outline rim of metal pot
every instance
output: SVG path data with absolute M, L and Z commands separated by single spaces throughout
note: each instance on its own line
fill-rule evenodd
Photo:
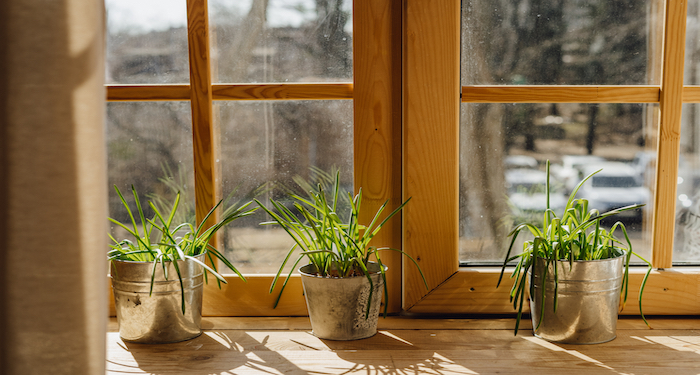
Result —
M 153 263 L 154 261 L 155 260 L 144 261 L 124 260 L 116 259 L 112 259 L 108 261 L 116 262 L 141 264 L 144 263 Z M 203 253 L 200 254 L 196 255 L 195 255 L 190 256 L 196 258 L 207 255 Z M 187 261 L 187 259 L 182 259 L 178 258 L 177 261 Z M 168 263 L 173 261 L 169 259 L 164 261 L 164 262 Z M 158 261 L 161 262 L 161 260 Z
M 335 277 L 321 276 L 317 274 L 313 274 L 306 272 L 301 269 L 303 269 L 310 266 L 315 267 L 314 264 L 310 263 L 303 266 L 298 269 L 300 273 L 301 274 L 305 276 L 310 277 L 335 280 L 336 279 L 347 279 L 355 277 L 359 277 L 360 276 L 342 277 Z M 376 271 L 370 271 L 369 273 L 370 275 L 382 273 L 381 272 L 378 268 Z M 385 273 L 389 269 L 386 265 L 382 264 Z M 369 264 L 373 264 L 378 266 L 379 264 L 375 262 L 369 262 Z
M 603 262 L 608 261 L 622 257 L 626 256 L 627 251 L 623 251 L 623 254 L 618 256 L 607 258 L 600 259 L 584 260 L 574 260 L 573 263 L 594 262 Z M 557 262 L 568 263 L 571 261 L 567 259 L 558 259 Z M 536 258 L 539 260 L 544 260 L 542 261 L 548 260 L 548 258 L 538 257 Z

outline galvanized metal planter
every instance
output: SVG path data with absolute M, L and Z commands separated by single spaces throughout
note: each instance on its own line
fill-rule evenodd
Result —
M 201 334 L 201 318 L 203 283 L 203 271 L 201 266 L 191 261 L 177 260 L 182 278 L 185 300 L 185 313 L 183 314 L 181 304 L 181 285 L 176 271 L 171 262 L 166 262 L 168 280 L 164 278 L 163 267 L 159 264 L 156 268 L 155 279 L 152 295 L 149 296 L 153 263 L 112 260 L 111 265 L 111 273 L 117 318 L 119 323 L 120 337 L 125 341 L 141 343 L 166 343 L 182 341 L 194 338 Z M 204 261 L 204 255 L 199 255 L 197 259 Z
M 365 276 L 359 276 L 346 278 L 317 277 L 314 265 L 307 265 L 300 268 L 301 277 L 313 332 L 312 333 L 319 338 L 332 340 L 353 340 L 371 337 L 377 333 L 377 325 L 384 285 L 378 263 L 369 263 L 368 268 L 372 273 L 373 290 L 369 316 L 365 316 L 371 285 Z
M 538 258 L 533 270 L 531 282 L 534 286 L 533 294 L 530 298 L 531 314 L 535 336 L 554 342 L 574 344 L 595 344 L 613 340 L 616 336 L 616 327 L 623 274 L 624 256 L 614 258 L 589 261 L 574 261 L 571 267 L 568 261 L 556 261 L 558 276 L 558 303 L 556 313 L 554 311 L 554 265 L 550 264 L 545 283 L 546 287 L 544 310 L 541 311 L 542 295 L 542 279 L 546 265 L 545 260 Z M 541 314 L 544 314 L 541 324 L 537 327 Z

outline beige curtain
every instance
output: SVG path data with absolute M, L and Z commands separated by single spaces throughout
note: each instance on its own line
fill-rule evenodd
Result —
M 106 294 L 106 159 L 104 141 L 104 6 L 102 0 L 0 0 L 0 374 L 105 374 Z

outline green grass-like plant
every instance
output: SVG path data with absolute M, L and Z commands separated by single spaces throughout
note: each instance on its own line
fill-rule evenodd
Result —
M 300 253 L 294 262 L 291 271 L 283 283 L 274 305 L 276 307 L 293 271 L 303 258 L 307 258 L 310 264 L 314 265 L 319 276 L 344 278 L 362 275 L 368 279 L 371 286 L 365 317 L 369 315 L 373 289 L 373 283 L 367 267 L 373 255 L 379 266 L 384 285 L 384 295 L 388 297 L 385 271 L 380 255 L 380 251 L 389 250 L 400 252 L 417 266 L 427 289 L 427 282 L 418 264 L 412 257 L 401 250 L 387 247 L 378 248 L 370 245 L 370 242 L 383 226 L 409 202 L 410 198 L 380 221 L 381 214 L 388 204 L 388 200 L 379 208 L 368 225 L 359 224 L 359 217 L 362 200 L 362 189 L 353 197 L 351 193 L 347 193 L 350 204 L 350 213 L 344 221 L 337 212 L 340 195 L 339 183 L 340 173 L 337 172 L 331 198 L 327 196 L 322 183 L 318 183 L 314 189 L 308 192 L 308 198 L 291 193 L 293 210 L 273 199 L 269 199 L 273 209 L 267 207 L 255 198 L 255 202 L 269 214 L 273 221 L 261 223 L 264 225 L 278 225 L 285 230 L 294 241 L 294 245 L 290 249 L 273 280 L 270 291 L 272 293 L 284 268 L 294 253 L 299 249 Z M 388 304 L 385 304 L 384 315 L 386 316 Z
M 244 276 L 209 242 L 215 233 L 231 222 L 239 218 L 253 214 L 258 207 L 248 208 L 252 201 L 234 207 L 230 207 L 225 211 L 222 220 L 205 229 L 204 224 L 222 203 L 221 201 L 211 209 L 199 225 L 195 226 L 191 223 L 187 222 L 172 226 L 180 203 L 180 193 L 178 192 L 167 215 L 163 215 L 152 201 L 147 202 L 155 214 L 153 218 L 146 218 L 139 197 L 132 184 L 131 188 L 141 225 L 137 224 L 136 218 L 118 187 L 114 185 L 115 189 L 130 218 L 131 226 L 111 218 L 107 219 L 125 230 L 134 238 L 118 241 L 109 233 L 112 242 L 108 256 L 109 261 L 117 260 L 126 261 L 152 262 L 151 285 L 149 296 L 152 294 L 156 270 L 159 264 L 163 267 L 164 278 L 168 279 L 167 264 L 172 263 L 179 279 L 182 291 L 184 287 L 177 260 L 190 260 L 200 265 L 205 269 L 205 281 L 209 282 L 206 274 L 211 273 L 217 280 L 219 287 L 221 282 L 227 283 L 217 270 L 215 258 L 220 260 L 227 267 L 245 281 Z M 206 264 L 195 257 L 204 253 L 212 266 Z M 181 295 L 182 312 L 185 312 L 184 291 Z M 152 242 L 154 237 L 158 237 L 157 242 Z
M 641 208 L 643 204 L 631 205 L 601 213 L 595 209 L 589 210 L 587 199 L 575 199 L 576 194 L 586 181 L 601 170 L 596 171 L 585 177 L 575 188 L 570 195 L 561 217 L 557 217 L 556 213 L 550 209 L 549 195 L 550 187 L 550 163 L 547 159 L 546 166 L 547 181 L 546 185 L 547 209 L 543 212 L 542 228 L 527 222 L 518 224 L 509 234 L 512 238 L 501 271 L 497 287 L 500 286 L 507 264 L 517 259 L 517 263 L 510 277 L 514 279 L 510 294 L 510 301 L 518 312 L 516 321 L 515 334 L 517 334 L 521 319 L 527 281 L 526 276 L 539 257 L 546 261 L 545 272 L 542 278 L 542 303 L 540 311 L 544 311 L 545 280 L 550 265 L 554 264 L 554 309 L 556 313 L 558 277 L 555 261 L 568 261 L 571 268 L 574 261 L 599 260 L 625 256 L 623 281 L 621 288 L 621 311 L 627 300 L 629 281 L 629 265 L 632 254 L 647 264 L 648 268 L 641 284 L 638 301 L 641 316 L 645 323 L 649 325 L 642 311 L 642 294 L 652 268 L 651 264 L 632 250 L 632 245 L 625 226 L 622 222 L 618 221 L 608 230 L 601 227 L 601 220 L 626 211 Z M 535 238 L 524 243 L 522 253 L 511 256 L 516 237 L 523 231 L 529 231 Z M 624 237 L 624 242 L 615 235 L 618 228 Z M 534 330 L 540 327 L 544 314 L 541 314 Z M 534 285 L 530 282 L 530 296 L 534 294 Z

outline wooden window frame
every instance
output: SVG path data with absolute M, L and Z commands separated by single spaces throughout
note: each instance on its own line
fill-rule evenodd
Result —
M 645 314 L 676 315 L 700 313 L 700 267 L 671 267 L 674 231 L 676 179 L 680 145 L 680 129 L 681 107 L 683 103 L 700 102 L 700 87 L 683 87 L 683 74 L 687 2 L 675 0 L 664 0 L 665 13 L 661 84 L 652 86 L 459 86 L 460 0 L 405 0 L 404 73 L 404 117 L 403 121 L 404 171 L 403 187 L 405 196 L 414 196 L 414 201 L 404 214 L 404 250 L 421 261 L 421 265 L 429 280 L 431 290 L 420 288 L 418 274 L 408 266 L 404 271 L 403 309 L 413 313 L 513 313 L 508 297 L 509 287 L 495 288 L 500 269 L 495 267 L 458 267 L 458 151 L 459 103 L 658 103 L 659 125 L 657 176 L 652 237 L 652 261 L 655 269 L 645 289 L 644 306 Z M 643 270 L 632 270 L 631 283 L 638 286 L 643 276 Z M 637 303 L 628 303 L 625 314 L 639 314 Z M 637 290 L 631 290 L 630 301 L 636 301 Z M 440 22 L 429 22 L 429 17 L 439 17 Z M 430 51 L 420 54 L 412 51 Z
M 700 87 L 683 87 L 683 60 L 687 3 L 674 0 L 665 0 L 663 71 L 661 85 L 624 86 L 460 86 L 460 0 L 355 0 L 353 6 L 353 83 L 212 84 L 209 56 L 209 32 L 206 0 L 187 0 L 189 49 L 191 80 L 189 85 L 107 85 L 107 101 L 155 101 L 190 100 L 192 105 L 197 216 L 199 221 L 219 197 L 214 165 L 213 100 L 354 100 L 354 186 L 362 186 L 367 210 L 389 200 L 394 207 L 410 196 L 413 201 L 403 210 L 402 223 L 396 222 L 385 228 L 378 240 L 389 246 L 402 249 L 419 261 L 429 283 L 426 290 L 416 269 L 395 253 L 383 257 L 393 272 L 389 272 L 390 311 L 426 314 L 512 313 L 507 287 L 495 288 L 499 270 L 494 267 L 460 268 L 458 256 L 458 158 L 459 116 L 461 103 L 658 103 L 660 121 L 652 251 L 655 269 L 645 292 L 645 313 L 650 314 L 697 314 L 700 310 L 700 267 L 671 267 L 677 169 L 680 138 L 680 116 L 682 103 L 700 103 Z M 204 316 L 298 316 L 307 314 L 300 279 L 292 277 L 277 309 L 271 309 L 275 296 L 268 293 L 272 275 L 247 275 L 247 285 L 234 276 L 227 276 L 228 284 L 219 289 L 214 283 L 205 286 Z M 638 284 L 643 272 L 632 270 L 632 284 Z M 635 303 L 630 303 L 624 314 L 639 314 Z M 631 301 L 636 298 L 636 291 L 632 290 Z
M 201 220 L 220 196 L 215 167 L 215 133 L 213 123 L 213 100 L 354 100 L 354 187 L 363 186 L 363 213 L 372 212 L 386 201 L 390 200 L 390 207 L 397 207 L 401 202 L 401 53 L 401 2 L 392 0 L 358 0 L 353 3 L 353 83 L 307 83 L 213 84 L 211 70 L 207 0 L 187 0 L 189 65 L 190 69 L 190 84 L 107 85 L 107 102 L 142 101 L 191 101 L 192 112 L 195 197 L 197 220 Z M 273 275 L 245 275 L 249 282 L 243 283 L 237 276 L 225 276 L 228 282 L 219 289 L 214 282 L 205 286 L 203 316 L 292 316 L 307 315 L 300 279 L 293 275 L 276 309 L 272 308 L 276 296 L 268 292 Z M 389 272 L 388 281 L 390 312 L 398 312 L 401 307 L 401 256 L 390 251 L 381 258 L 393 272 Z M 396 219 L 386 225 L 375 241 L 394 248 L 401 248 L 401 223 Z M 113 301 L 109 309 L 114 314 Z

